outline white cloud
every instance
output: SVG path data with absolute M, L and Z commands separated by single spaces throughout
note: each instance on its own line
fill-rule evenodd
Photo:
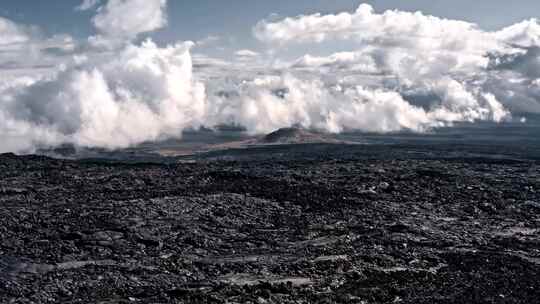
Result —
M 336 48 L 335 40 L 342 40 L 355 43 L 357 47 L 355 51 L 363 61 L 368 55 L 377 60 L 383 69 L 389 69 L 404 80 L 413 81 L 417 78 L 434 74 L 441 74 L 475 72 L 487 68 L 490 61 L 487 53 L 508 54 L 519 52 L 515 45 L 528 47 L 540 44 L 540 26 L 535 19 L 529 20 L 509 27 L 497 32 L 482 31 L 477 25 L 463 21 L 446 19 L 425 15 L 420 12 L 413 13 L 394 10 L 390 10 L 379 14 L 369 4 L 362 4 L 354 13 L 345 12 L 333 15 L 325 15 L 317 14 L 300 16 L 271 22 L 262 19 L 252 30 L 259 40 L 278 47 L 286 44 L 319 43 L 324 44 L 331 49 L 337 49 L 332 58 L 323 59 L 319 58 L 318 61 L 341 61 L 336 57 L 353 55 Z M 352 62 L 350 58 L 345 60 Z
M 540 46 L 540 26 L 535 18 L 494 32 L 484 31 L 474 24 L 462 21 L 445 19 L 425 15 L 420 12 L 414 13 L 392 10 L 377 14 L 370 5 L 362 4 L 356 11 L 325 15 L 318 14 L 297 16 L 273 21 L 262 20 L 253 28 L 254 36 L 273 47 L 278 55 L 281 47 L 308 44 L 320 44 L 335 52 L 328 56 L 315 56 L 307 54 L 291 64 L 291 68 L 307 70 L 325 77 L 333 74 L 337 78 L 351 78 L 349 74 L 353 72 L 365 73 L 378 72 L 395 79 L 389 82 L 383 79 L 379 85 L 390 90 L 401 92 L 413 89 L 427 91 L 429 96 L 436 96 L 427 106 L 436 110 L 429 114 L 442 120 L 469 120 L 485 119 L 500 121 L 509 115 L 508 108 L 519 111 L 528 111 L 538 103 L 534 101 L 533 90 L 521 88 L 518 83 L 511 83 L 511 79 L 525 77 L 529 79 L 540 77 L 535 69 L 540 55 L 536 48 Z M 346 50 L 338 49 L 342 44 L 335 41 L 345 41 L 354 48 Z M 516 96 L 514 91 L 520 91 L 520 99 L 509 98 L 508 91 Z M 503 77 L 498 70 L 506 70 Z M 499 87 L 506 87 L 504 93 Z
M 180 42 L 162 48 L 150 40 L 139 43 L 141 36 L 164 27 L 167 21 L 165 0 L 104 0 L 92 20 L 97 32 L 89 41 L 94 46 L 103 46 L 107 51 L 85 48 L 67 34 L 45 37 L 34 27 L 20 25 L 6 19 L 0 19 L 0 127 L 1 151 L 21 151 L 39 146 L 66 143 L 92 147 L 119 148 L 165 137 L 180 137 L 183 129 L 227 123 L 244 125 L 251 133 L 261 133 L 296 124 L 333 132 L 353 129 L 376 132 L 411 130 L 419 132 L 460 121 L 486 120 L 500 122 L 510 117 L 510 112 L 540 112 L 539 60 L 540 56 L 540 25 L 533 19 L 493 32 L 483 31 L 474 24 L 395 10 L 377 13 L 368 5 L 361 5 L 356 11 L 327 15 L 315 14 L 258 23 L 253 30 L 257 38 L 267 43 L 270 48 L 259 53 L 246 49 L 237 50 L 232 61 L 189 53 L 193 43 Z M 284 59 L 295 46 L 306 46 L 311 49 L 314 45 L 322 47 L 314 54 L 301 54 L 297 60 Z M 196 43 L 201 47 L 219 40 L 211 36 Z
M 212 45 L 216 43 L 221 40 L 221 37 L 219 36 L 214 35 L 210 35 L 202 39 L 195 42 L 195 46 L 200 47 L 202 47 Z
M 135 39 L 138 35 L 154 31 L 164 27 L 167 23 L 167 13 L 166 15 L 167 0 L 109 0 L 106 4 L 100 7 L 97 14 L 91 21 L 99 34 L 90 38 L 90 43 L 96 46 L 112 48 Z
M 367 54 L 360 52 L 339 52 L 326 57 L 305 55 L 293 63 L 292 67 L 297 68 L 326 68 L 335 70 L 336 69 L 340 69 L 350 71 L 354 71 L 366 74 L 375 73 L 380 73 L 379 67 L 373 58 Z
M 537 19 L 529 19 L 505 28 L 495 33 L 496 38 L 507 43 L 514 44 L 525 47 L 536 46 L 540 46 L 540 26 Z
M 354 13 L 345 12 L 333 15 L 324 15 L 318 14 L 306 15 L 270 22 L 262 20 L 252 30 L 258 39 L 265 42 L 277 44 L 292 43 L 321 42 L 333 39 L 344 39 L 390 47 L 394 46 L 436 49 L 443 51 L 457 51 L 470 50 L 476 52 L 497 46 L 494 40 L 489 34 L 479 29 L 475 24 L 457 20 L 442 19 L 432 16 L 425 15 L 420 12 L 413 13 L 395 10 L 389 10 L 381 14 L 376 13 L 370 5 L 362 3 Z
M 287 74 L 283 76 L 270 76 L 256 78 L 252 81 L 245 81 L 237 87 L 234 94 L 216 96 L 209 91 L 210 99 L 208 117 L 205 121 L 215 124 L 224 123 L 232 123 L 246 126 L 248 130 L 254 133 L 262 133 L 269 132 L 281 127 L 299 124 L 308 128 L 315 128 L 331 132 L 340 132 L 344 130 L 360 130 L 374 132 L 390 132 L 404 130 L 422 132 L 435 127 L 445 126 L 457 121 L 491 120 L 499 122 L 507 118 L 509 113 L 503 108 L 493 95 L 481 93 L 470 93 L 458 82 L 448 79 L 436 84 L 435 90 L 441 90 L 442 102 L 428 110 L 412 104 L 395 91 L 382 88 L 370 88 L 360 85 L 346 86 L 338 85 L 330 86 L 319 79 L 303 79 Z
M 179 44 L 163 48 L 158 47 L 149 39 L 140 46 L 131 45 L 108 59 L 97 64 L 89 63 L 61 72 L 52 78 L 29 83 L 25 86 L 4 89 L 0 103 L 0 117 L 4 118 L 0 124 L 0 137 L 20 138 L 18 149 L 13 144 L 8 148 L 18 150 L 31 147 L 35 144 L 57 144 L 63 142 L 70 142 L 81 146 L 115 148 L 123 147 L 168 136 L 179 136 L 184 128 L 197 126 L 202 123 L 202 118 L 206 110 L 204 85 L 193 81 L 191 57 L 189 53 L 190 43 Z
M 10 40 L 6 47 L 14 48 L 13 55 L 20 57 L 25 52 L 34 52 L 35 56 L 25 56 L 24 60 L 40 57 L 43 63 L 57 57 L 60 61 L 50 61 L 51 68 L 39 76 L 34 75 L 38 69 L 31 65 L 24 73 L 30 77 L 18 74 L 14 77 L 7 77 L 4 72 L 0 78 L 0 138 L 6 143 L 0 147 L 1 151 L 20 151 L 43 146 L 70 143 L 82 146 L 113 148 L 125 147 L 148 140 L 172 136 L 179 137 L 183 129 L 200 125 L 206 110 L 205 86 L 195 80 L 192 73 L 192 61 L 189 49 L 194 45 L 190 42 L 180 43 L 165 47 L 159 47 L 149 39 L 140 45 L 130 42 L 141 34 L 158 29 L 166 24 L 166 1 L 110 0 L 99 9 L 92 22 L 98 31 L 98 35 L 90 38 L 91 42 L 101 41 L 111 51 L 99 52 L 83 48 L 77 49 L 76 44 L 71 37 L 64 35 L 42 38 L 31 31 L 24 31 L 25 27 L 6 22 L 5 31 L 11 33 Z M 21 62 L 17 63 L 18 71 L 25 67 Z
M 247 49 L 242 49 L 235 52 L 235 55 L 241 57 L 256 57 L 260 55 L 260 54 L 254 51 Z
M 75 10 L 80 11 L 84 11 L 89 10 L 97 6 L 100 2 L 100 0 L 83 0 L 83 2 L 75 8 Z
M 19 24 L 7 19 L 0 17 L 0 70 L 2 71 L 0 80 L 10 81 L 20 76 L 36 78 L 40 77 L 47 71 L 56 70 L 65 58 L 62 54 L 72 52 L 76 48 L 76 43 L 71 36 L 63 34 L 59 34 L 49 37 L 44 37 L 38 27 Z
M 25 27 L 14 22 L 8 19 L 0 17 L 0 47 L 8 46 L 14 44 L 22 43 L 26 42 L 30 40 L 30 36 L 28 27 Z
M 291 75 L 257 78 L 252 81 L 245 82 L 237 88 L 238 94 L 225 97 L 214 97 L 209 115 L 209 121 L 216 123 L 235 123 L 245 126 L 253 133 L 262 133 L 269 132 L 282 127 L 297 124 L 310 128 L 316 128 L 332 132 L 339 132 L 346 129 L 360 129 L 368 131 L 384 132 L 401 130 L 405 128 L 417 131 L 421 131 L 430 126 L 430 122 L 425 111 L 408 103 L 397 93 L 383 90 L 371 90 L 360 86 L 349 88 L 329 87 L 320 80 L 301 80 Z
M 261 21 L 253 29 L 255 36 L 262 41 L 277 45 L 313 42 L 319 43 L 328 42 L 337 39 L 357 42 L 359 48 L 369 48 L 376 51 L 397 50 L 404 54 L 400 56 L 390 55 L 388 61 L 401 61 L 408 57 L 412 58 L 416 61 L 417 56 L 423 56 L 425 61 L 429 60 L 433 62 L 441 61 L 446 65 L 446 69 L 473 67 L 483 67 L 487 66 L 487 60 L 484 56 L 487 51 L 501 50 L 505 48 L 498 43 L 494 36 L 478 29 L 476 25 L 462 21 L 442 19 L 436 17 L 423 15 L 421 12 L 413 13 L 398 11 L 387 11 L 381 14 L 375 13 L 370 5 L 363 4 L 353 13 L 342 13 L 335 15 L 322 15 L 318 14 L 288 18 L 274 22 Z M 389 55 L 387 52 L 380 55 Z

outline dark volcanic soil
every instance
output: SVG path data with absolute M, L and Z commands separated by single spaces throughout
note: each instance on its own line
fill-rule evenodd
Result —
M 408 156 L 405 150 L 392 150 L 391 157 L 383 157 L 384 146 L 363 154 L 319 153 L 313 147 L 311 157 L 289 157 L 245 158 L 235 161 L 219 160 L 172 164 L 134 164 L 63 161 L 34 156 L 21 157 L 0 155 L 0 303 L 395 303 L 538 303 L 540 299 L 540 184 L 539 161 L 459 157 L 453 158 Z

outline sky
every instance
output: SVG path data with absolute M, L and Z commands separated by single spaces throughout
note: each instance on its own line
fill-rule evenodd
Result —
M 168 6 L 169 26 L 153 34 L 159 42 L 165 43 L 178 40 L 200 40 L 213 36 L 220 36 L 237 46 L 257 48 L 259 43 L 251 36 L 251 27 L 260 20 L 274 14 L 281 16 L 295 16 L 300 14 L 323 13 L 330 13 L 355 10 L 361 1 L 353 0 L 276 0 L 272 1 L 262 0 L 200 0 L 196 1 L 180 0 L 170 0 Z M 419 11 L 440 17 L 463 20 L 476 23 L 486 30 L 495 30 L 522 20 L 537 17 L 540 11 L 540 2 L 535 0 L 520 0 L 519 5 L 505 0 L 482 0 L 478 1 L 462 0 L 449 1 L 439 0 L 374 0 L 362 2 L 370 4 L 377 10 L 397 9 L 411 11 Z M 78 38 L 82 38 L 91 35 L 94 31 L 89 21 L 92 16 L 92 11 L 77 12 L 73 9 L 80 4 L 81 0 L 62 0 L 46 1 L 24 0 L 3 0 L 0 8 L 0 16 L 22 23 L 36 25 L 49 34 L 66 33 Z M 218 53 L 213 50 L 205 50 L 211 53 Z
M 31 152 L 43 147 L 71 144 L 77 147 L 124 148 L 150 141 L 181 137 L 184 130 L 228 124 L 244 126 L 249 133 L 260 134 L 293 125 L 334 133 L 352 130 L 381 133 L 407 131 L 422 133 L 441 127 L 450 127 L 457 122 L 527 122 L 527 114 L 540 113 L 540 25 L 534 13 L 540 11 L 540 1 L 521 0 L 518 5 L 499 0 L 481 1 L 432 1 L 273 0 L 226 1 L 134 0 L 57 0 L 53 1 L 3 0 L 0 6 L 0 152 Z

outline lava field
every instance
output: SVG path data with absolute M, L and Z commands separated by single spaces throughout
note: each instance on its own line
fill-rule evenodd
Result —
M 157 163 L 86 160 L 61 160 L 38 156 L 0 155 L 0 303 L 402 303 L 540 303 L 540 160 L 520 158 L 448 157 L 443 153 L 426 157 L 389 147 L 355 147 L 360 153 L 322 152 L 313 147 L 313 157 L 275 153 L 268 157 L 233 156 Z M 392 150 L 391 155 L 378 152 Z

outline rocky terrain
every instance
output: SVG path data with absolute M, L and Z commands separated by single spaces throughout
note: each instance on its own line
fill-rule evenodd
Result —
M 205 144 L 186 147 L 185 145 L 176 145 L 172 147 L 158 148 L 153 152 L 165 157 L 186 156 L 197 154 L 234 149 L 250 149 L 256 147 L 263 147 L 275 145 L 289 145 L 312 144 L 343 144 L 348 145 L 359 144 L 359 142 L 339 140 L 330 134 L 323 133 L 309 130 L 299 127 L 292 127 L 288 128 L 283 128 L 262 136 L 247 136 L 247 138 L 240 140 L 230 141 L 214 144 Z
M 312 132 L 301 128 L 295 127 L 289 128 L 283 128 L 275 131 L 266 135 L 257 141 L 260 144 L 297 144 L 320 143 L 344 143 L 335 139 L 328 135 L 320 133 Z
M 250 149 L 187 159 L 165 159 L 161 162 L 76 161 L 7 154 L 0 156 L 0 303 L 539 303 L 540 292 L 540 162 L 534 158 L 506 156 L 488 157 L 429 149 L 413 151 L 405 146 L 298 145 Z

